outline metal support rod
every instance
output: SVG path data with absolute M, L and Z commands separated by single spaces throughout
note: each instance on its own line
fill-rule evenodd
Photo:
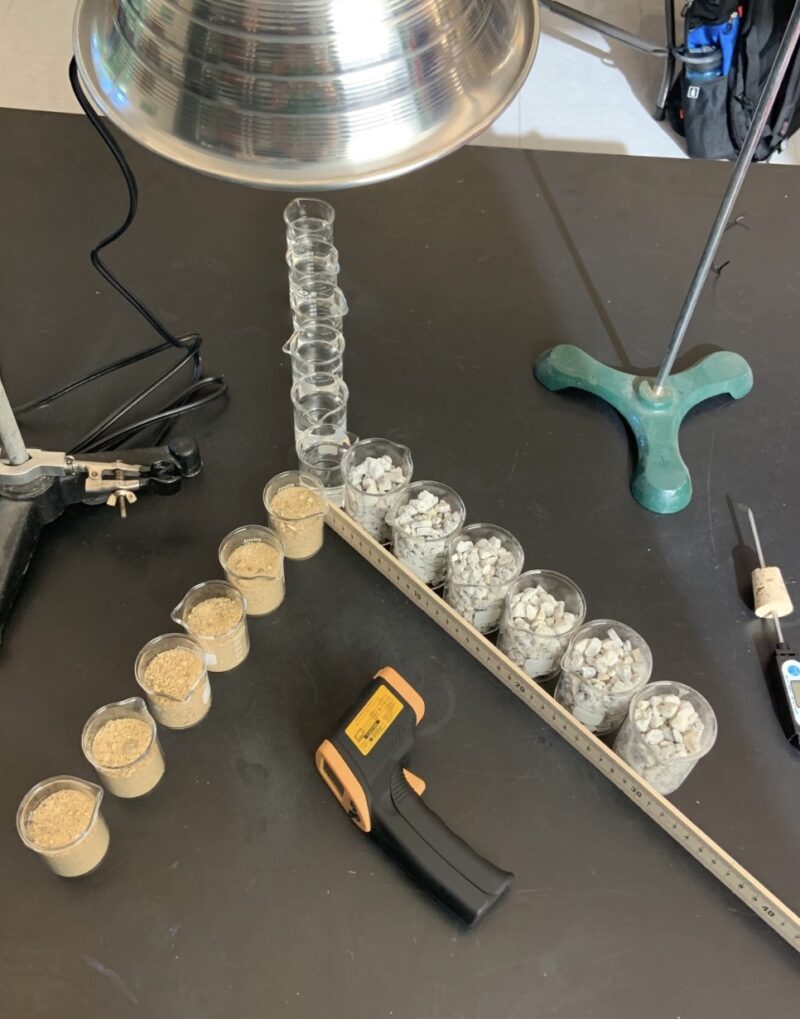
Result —
M 664 57 L 668 55 L 668 51 L 665 47 L 652 43 L 609 23 L 563 4 L 555 0 L 541 0 L 541 5 L 554 13 L 566 18 L 641 51 L 652 55 Z
M 723 235 L 751 164 L 753 156 L 761 137 L 789 64 L 800 39 L 800 0 L 796 0 L 792 13 L 768 78 L 761 95 L 742 148 L 740 152 L 694 276 L 691 283 L 654 385 L 654 392 L 660 392 L 673 367 Z
M 665 119 L 665 113 L 669 92 L 675 76 L 675 52 L 676 48 L 674 0 L 664 0 L 666 57 L 664 65 L 664 69 L 656 103 L 655 116 L 657 120 Z
M 0 442 L 6 459 L 13 465 L 20 465 L 29 459 L 27 449 L 19 428 L 11 405 L 0 378 Z

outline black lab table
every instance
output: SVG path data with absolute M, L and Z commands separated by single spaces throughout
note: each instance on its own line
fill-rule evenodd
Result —
M 236 672 L 214 677 L 213 711 L 194 731 L 162 733 L 168 773 L 154 794 L 138 802 L 104 800 L 113 840 L 106 862 L 91 878 L 69 882 L 52 877 L 16 838 L 13 815 L 25 789 L 50 774 L 92 775 L 80 752 L 80 727 L 96 706 L 134 694 L 133 660 L 143 642 L 173 628 L 168 613 L 190 585 L 218 574 L 217 544 L 233 526 L 264 520 L 260 491 L 268 477 L 293 464 L 288 367 L 279 350 L 289 331 L 280 194 L 240 189 L 193 175 L 128 145 L 141 185 L 141 217 L 108 260 L 178 330 L 204 332 L 207 367 L 228 376 L 230 401 L 194 416 L 188 427 L 200 441 L 206 469 L 174 499 L 141 498 L 124 524 L 111 510 L 76 508 L 47 530 L 0 649 L 1 986 L 7 1019 L 302 1017 L 440 1019 L 779 1016 L 797 1007 L 798 965 L 795 953 L 342 542 L 330 533 L 320 556 L 288 567 L 288 596 L 278 613 L 251 622 L 252 654 Z M 771 636 L 745 604 L 752 553 L 734 523 L 729 503 L 748 500 L 757 511 L 768 551 L 791 580 L 800 574 L 797 369 L 799 169 L 755 166 L 744 196 L 745 226 L 728 231 L 721 256 L 731 262 L 706 292 L 686 348 L 685 365 L 716 346 L 747 356 L 757 383 L 745 401 L 706 405 L 683 427 L 683 449 L 696 481 L 694 502 L 675 518 L 649 516 L 627 494 L 631 448 L 620 419 L 585 396 L 545 392 L 531 377 L 533 358 L 555 342 L 572 342 L 623 368 L 655 368 L 730 168 L 689 162 L 470 148 L 409 178 L 335 196 L 343 285 L 350 301 L 346 369 L 354 431 L 397 438 L 413 448 L 417 477 L 444 480 L 462 493 L 471 521 L 497 521 L 521 538 L 529 567 L 558 568 L 583 586 L 591 617 L 620 618 L 644 634 L 653 648 L 656 678 L 680 679 L 704 691 L 719 715 L 719 743 L 674 798 L 685 812 L 792 906 L 800 905 L 800 758 L 783 743 L 761 678 Z M 13 400 L 20 403 L 119 354 L 154 342 L 143 323 L 90 269 L 86 252 L 121 219 L 124 196 L 114 167 L 82 118 L 4 111 L 0 115 L 2 371 Z M 413 768 L 428 780 L 427 801 L 459 833 L 516 877 L 510 893 L 478 930 L 465 933 L 347 821 L 313 769 L 313 750 L 377 667 L 391 663 L 419 686 L 428 702 Z M 62 449 L 129 392 L 137 379 L 118 377 L 21 422 L 29 444 Z

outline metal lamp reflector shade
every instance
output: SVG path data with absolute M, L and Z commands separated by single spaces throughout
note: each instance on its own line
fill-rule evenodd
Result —
M 488 127 L 515 95 L 529 72 L 540 34 L 537 0 L 79 0 L 74 27 L 74 48 L 82 83 L 96 106 L 130 137 L 165 157 L 214 176 L 263 187 L 325 189 L 373 182 L 404 173 L 453 151 Z

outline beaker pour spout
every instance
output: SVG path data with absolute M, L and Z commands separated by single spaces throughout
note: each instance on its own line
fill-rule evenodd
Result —
M 184 599 L 170 612 L 170 619 L 188 631 L 188 627 L 184 616 L 184 612 L 186 603 L 186 599 Z

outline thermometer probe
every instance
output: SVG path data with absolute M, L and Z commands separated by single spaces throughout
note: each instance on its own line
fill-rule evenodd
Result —
M 793 747 L 800 750 L 800 659 L 797 653 L 789 648 L 784 639 L 779 617 L 792 611 L 792 605 L 779 570 L 775 567 L 766 567 L 762 548 L 752 510 L 747 507 L 747 512 L 759 562 L 759 568 L 752 573 L 756 614 L 762 617 L 770 616 L 776 629 L 777 643 L 768 665 L 767 678 L 775 710 L 786 737 Z

